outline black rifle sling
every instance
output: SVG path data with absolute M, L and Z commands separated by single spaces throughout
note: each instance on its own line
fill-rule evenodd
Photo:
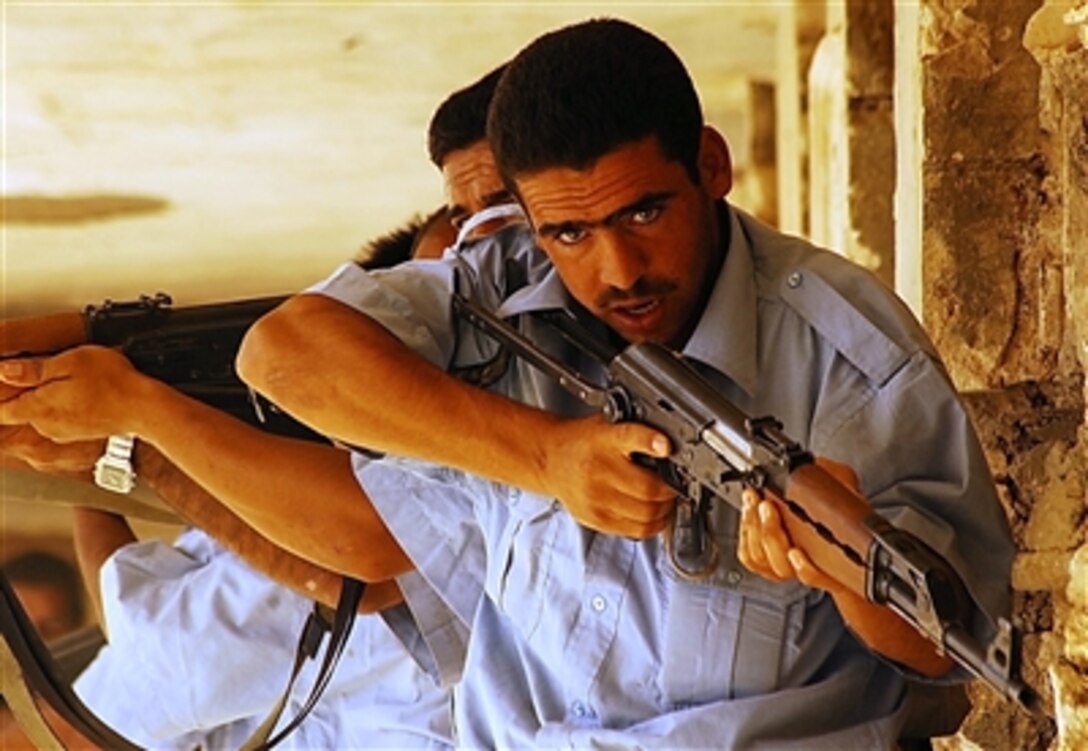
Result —
M 76 695 L 67 678 L 63 676 L 47 647 L 41 639 L 5 576 L 0 571 L 0 624 L 4 640 L 18 664 L 26 685 L 45 701 L 68 723 L 85 738 L 99 747 L 113 751 L 139 751 L 139 747 L 127 740 L 99 719 Z
M 360 602 L 365 590 L 365 583 L 345 576 L 332 620 L 330 636 L 324 658 L 304 705 L 286 726 L 270 739 L 268 737 L 276 725 L 290 696 L 296 678 L 306 660 L 315 657 L 323 637 L 330 628 L 325 607 L 316 603 L 302 630 L 296 652 L 296 658 L 287 684 L 279 699 L 259 728 L 254 732 L 242 747 L 242 751 L 270 751 L 296 729 L 314 708 L 326 688 L 339 661 L 351 632 Z

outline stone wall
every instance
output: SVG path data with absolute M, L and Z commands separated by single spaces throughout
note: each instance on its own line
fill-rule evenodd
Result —
M 1085 487 L 1088 456 L 1085 369 L 1088 358 L 1088 2 L 1077 0 L 999 2 L 980 0 L 923 0 L 916 2 L 826 0 L 826 37 L 819 44 L 808 77 L 812 229 L 838 233 L 836 246 L 872 268 L 881 268 L 849 245 L 867 234 L 853 197 L 876 194 L 889 174 L 896 177 L 896 214 L 874 205 L 867 219 L 883 218 L 895 227 L 895 253 L 880 252 L 881 266 L 894 258 L 896 288 L 920 316 L 936 344 L 976 423 L 1019 550 L 1013 568 L 1014 616 L 1021 630 L 1022 677 L 1042 695 L 1052 717 L 1035 718 L 998 698 L 984 685 L 970 686 L 973 709 L 957 736 L 937 741 L 942 749 L 1088 749 L 1088 504 Z M 887 124 L 887 12 L 894 16 L 894 148 L 885 148 L 860 117 L 870 110 Z
M 1083 644 L 1084 588 L 1085 526 L 1086 423 L 1084 374 L 1088 353 L 1085 285 L 1088 149 L 1088 59 L 1075 2 L 984 3 L 971 0 L 933 0 L 922 3 L 923 181 L 923 318 L 972 410 L 1020 550 L 1013 569 L 1014 614 L 1023 632 L 1023 677 L 1041 692 L 1059 721 L 1032 719 L 976 685 L 973 689 L 974 708 L 954 744 L 971 749 L 1083 749 L 1088 644 Z

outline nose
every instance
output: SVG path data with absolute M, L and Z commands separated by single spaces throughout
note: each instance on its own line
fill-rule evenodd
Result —
M 640 249 L 632 244 L 626 243 L 614 232 L 602 232 L 598 239 L 599 277 L 602 284 L 621 290 L 629 290 L 642 277 L 646 269 L 645 258 Z

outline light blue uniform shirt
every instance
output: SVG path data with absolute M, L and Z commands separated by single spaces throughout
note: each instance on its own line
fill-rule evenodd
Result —
M 125 546 L 108 559 L 101 572 L 104 614 L 109 641 L 75 683 L 78 696 L 102 719 L 142 748 L 184 751 L 238 749 L 267 715 L 287 684 L 299 634 L 314 603 L 253 570 L 202 532 L 190 529 L 173 546 L 152 540 Z M 315 709 L 278 749 L 446 749 L 452 744 L 448 691 L 442 690 L 411 659 L 403 646 L 379 618 L 358 617 L 339 665 Z M 309 694 L 322 653 L 301 671 L 280 720 L 281 727 L 294 717 Z
M 737 512 L 721 503 L 714 510 L 721 557 L 708 582 L 683 581 L 669 565 L 659 537 L 640 542 L 586 531 L 556 501 L 443 469 L 391 458 L 356 468 L 359 479 L 393 533 L 456 618 L 473 627 L 463 681 L 455 693 L 457 741 L 475 747 L 892 748 L 919 705 L 904 676 L 849 635 L 831 599 L 796 582 L 772 583 L 747 572 L 735 559 Z M 1013 547 L 989 472 L 967 416 L 925 335 L 902 304 L 866 271 L 729 208 L 729 250 L 710 299 L 683 353 L 745 413 L 779 417 L 789 435 L 815 453 L 853 466 L 865 494 L 881 514 L 925 540 L 956 567 L 984 612 L 1001 616 L 1009 611 L 1009 577 Z M 568 305 L 570 298 L 525 229 L 507 229 L 439 262 L 412 264 L 368 275 L 345 266 L 317 290 L 368 313 L 430 361 L 453 370 L 493 358 L 495 346 L 467 324 L 451 322 L 449 291 L 455 288 L 505 315 Z M 514 363 L 495 388 L 526 402 L 569 414 L 585 412 L 552 381 L 523 363 Z M 534 320 L 520 316 L 521 330 L 586 372 L 591 370 Z M 994 627 L 984 616 L 974 625 L 979 639 L 989 641 Z

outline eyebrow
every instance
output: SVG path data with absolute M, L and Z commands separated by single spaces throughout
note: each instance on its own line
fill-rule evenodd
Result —
M 541 224 L 537 230 L 538 235 L 553 238 L 559 234 L 574 230 L 584 230 L 599 226 L 611 226 L 624 217 L 645 209 L 651 207 L 665 203 L 676 196 L 675 190 L 648 193 L 612 212 L 598 221 L 575 220 L 553 223 Z

